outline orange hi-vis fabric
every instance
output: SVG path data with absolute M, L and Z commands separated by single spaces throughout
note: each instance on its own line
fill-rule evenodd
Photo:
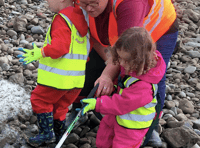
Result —
M 163 35 L 167 32 L 175 20 L 176 18 L 176 13 L 173 5 L 171 1 L 172 0 L 148 0 L 151 7 L 150 11 L 143 21 L 143 27 L 145 27 L 151 35 L 151 38 L 152 36 L 154 42 L 155 42 Z M 117 6 L 124 0 L 112 0 L 112 4 L 113 10 L 109 15 L 109 24 L 108 33 L 110 45 L 113 46 L 118 38 L 117 24 L 116 19 L 116 14 Z M 89 22 L 91 34 L 95 39 L 105 47 L 108 46 L 103 44 L 102 44 L 98 36 L 96 28 L 95 20 L 93 17 L 89 16 Z

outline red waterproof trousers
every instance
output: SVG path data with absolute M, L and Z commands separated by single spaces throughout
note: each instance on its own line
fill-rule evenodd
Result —
M 68 106 L 72 104 L 80 93 L 81 89 L 64 90 L 60 90 L 49 87 L 44 86 L 40 85 L 37 85 L 35 89 L 32 91 L 31 96 L 31 101 L 33 112 L 38 113 L 36 114 L 40 113 L 53 112 L 54 120 L 58 120 L 62 121 L 66 118 L 66 114 L 68 111 Z

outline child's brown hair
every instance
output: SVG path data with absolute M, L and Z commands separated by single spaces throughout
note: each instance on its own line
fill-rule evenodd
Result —
M 121 35 L 116 42 L 114 46 L 110 49 L 112 56 L 113 62 L 114 64 L 119 63 L 119 61 L 117 51 L 122 51 L 120 50 L 127 52 L 131 54 L 131 58 L 128 62 L 133 66 L 139 76 L 138 72 L 143 71 L 147 71 L 152 67 L 152 63 L 154 63 L 154 58 L 152 58 L 154 52 L 156 48 L 150 35 L 146 29 L 142 27 L 133 27 L 129 29 L 128 29 L 121 34 Z

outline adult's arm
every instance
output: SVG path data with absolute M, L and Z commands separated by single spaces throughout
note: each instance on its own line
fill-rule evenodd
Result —
M 109 57 L 106 53 L 106 47 L 104 47 L 97 41 L 93 38 L 94 45 L 93 46 L 96 51 L 105 62 L 107 63 L 106 66 L 101 75 L 95 82 L 95 86 L 98 82 L 99 84 L 99 86 L 96 95 L 98 97 L 104 95 L 110 95 L 113 91 L 113 81 L 119 73 L 120 66 L 118 65 L 114 65 L 113 66 L 111 57 Z M 105 88 L 107 89 L 104 89 Z
M 106 47 L 104 47 L 95 39 L 91 36 L 91 38 L 93 42 L 93 47 L 100 57 L 105 61 L 107 61 L 108 57 L 106 55 L 104 51 L 106 50 Z
M 135 26 L 139 26 L 142 27 L 143 25 L 143 20 L 147 14 L 148 14 L 150 10 L 150 6 L 148 2 L 148 0 L 123 0 L 118 6 L 116 12 L 117 16 L 118 34 L 119 35 L 125 31 L 125 30 Z

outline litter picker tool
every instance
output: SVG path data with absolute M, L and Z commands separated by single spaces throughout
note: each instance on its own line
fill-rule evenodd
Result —
M 67 129 L 58 143 L 55 148 L 60 148 L 65 140 L 68 136 L 76 124 L 78 120 L 79 120 L 82 115 L 81 114 L 83 110 L 83 108 L 88 104 L 84 104 L 81 108 L 79 112 L 78 113 L 75 118 L 69 126 L 68 129 Z M 92 98 L 94 95 L 99 85 L 99 82 L 91 91 L 87 97 L 88 98 Z

